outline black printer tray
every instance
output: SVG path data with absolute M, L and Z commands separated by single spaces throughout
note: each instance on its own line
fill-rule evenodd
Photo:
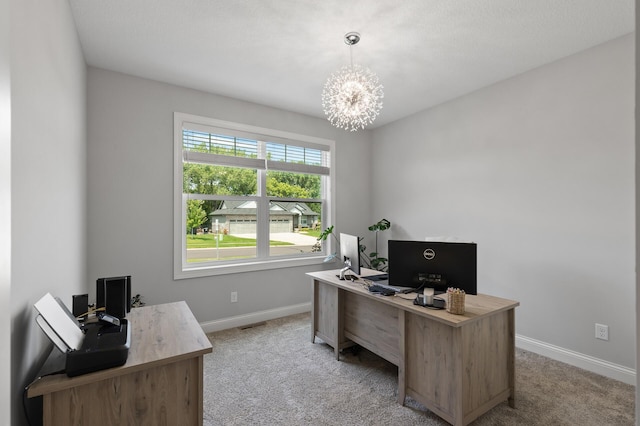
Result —
M 127 359 L 130 346 L 130 330 L 129 325 L 126 319 L 122 319 L 119 326 L 102 323 L 89 324 L 85 328 L 85 336 L 80 349 L 68 351 L 66 355 L 66 364 L 65 368 L 67 376 L 71 377 L 118 366 L 125 364 Z

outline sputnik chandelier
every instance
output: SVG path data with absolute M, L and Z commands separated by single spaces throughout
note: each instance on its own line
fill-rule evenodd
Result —
M 357 65 L 353 66 L 352 46 L 359 42 L 361 36 L 356 32 L 350 32 L 345 35 L 344 43 L 350 46 L 350 65 L 342 67 L 339 71 L 333 73 L 326 82 L 322 94 L 322 104 L 325 114 L 332 125 L 346 130 L 357 131 L 372 123 L 379 114 L 382 107 L 383 87 L 379 82 L 378 78 L 370 69 Z

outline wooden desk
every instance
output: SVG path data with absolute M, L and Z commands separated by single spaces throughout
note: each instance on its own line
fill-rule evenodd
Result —
M 307 273 L 313 280 L 312 327 L 311 341 L 318 337 L 334 348 L 337 360 L 341 349 L 357 343 L 398 366 L 398 402 L 402 404 L 408 395 L 448 422 L 457 426 L 466 425 L 501 402 L 508 400 L 511 407 L 515 407 L 515 324 L 514 311 L 520 302 L 484 295 L 466 295 L 465 315 L 455 315 L 414 305 L 412 301 L 395 296 L 386 297 L 369 293 L 362 284 L 362 279 L 354 283 L 337 279 L 335 270 Z M 362 275 L 375 275 L 376 271 L 363 270 Z
M 36 381 L 29 387 L 28 397 L 43 396 L 43 425 L 89 425 L 93 424 L 112 425 L 203 425 L 203 355 L 212 352 L 212 345 L 185 302 L 148 306 L 132 309 L 127 316 L 131 329 L 131 344 L 127 361 L 123 366 L 70 378 L 63 374 L 47 376 Z

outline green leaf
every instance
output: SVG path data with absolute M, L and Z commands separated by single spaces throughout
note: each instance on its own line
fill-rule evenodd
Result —
M 389 220 L 383 218 L 383 219 L 372 225 L 367 228 L 371 231 L 383 231 L 388 229 L 392 226 Z
M 334 227 L 333 225 L 323 230 L 323 232 L 318 236 L 317 240 L 325 241 L 328 237 L 328 236 L 332 234 Z

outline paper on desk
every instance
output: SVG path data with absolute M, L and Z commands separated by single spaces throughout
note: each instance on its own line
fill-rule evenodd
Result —
M 77 350 L 81 346 L 84 336 L 76 321 L 74 321 L 51 294 L 49 292 L 33 305 L 50 327 L 67 346 L 69 349 Z
M 69 349 L 65 342 L 60 338 L 41 315 L 36 316 L 36 321 L 42 330 L 60 351 L 64 353 L 68 351 Z

